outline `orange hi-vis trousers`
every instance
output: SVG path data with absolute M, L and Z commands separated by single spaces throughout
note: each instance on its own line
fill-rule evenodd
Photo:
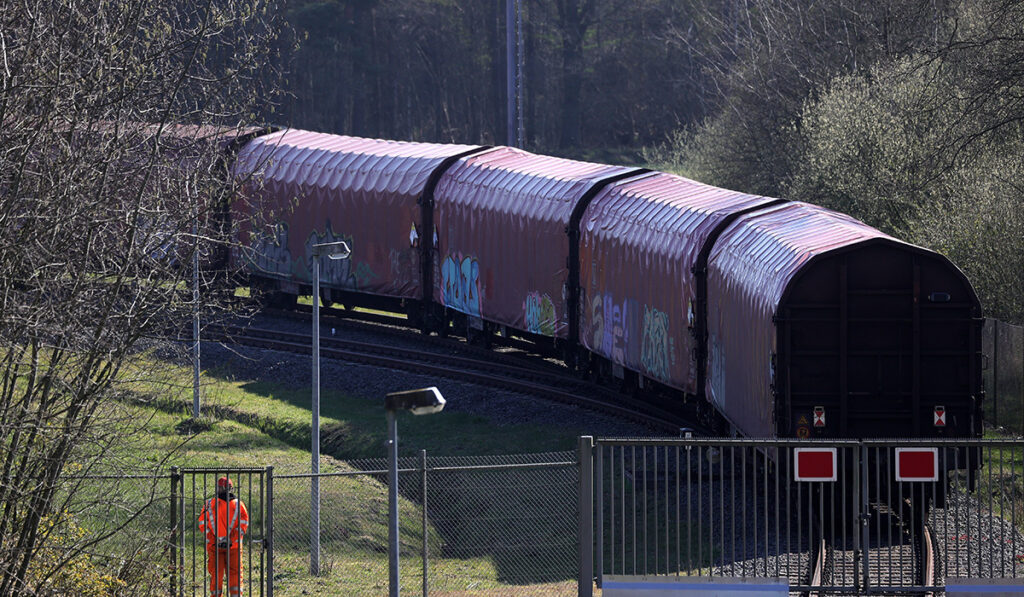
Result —
M 208 544 L 206 548 L 208 571 L 210 575 L 210 597 L 222 597 L 224 594 L 222 590 L 225 575 L 227 578 L 227 597 L 241 597 L 242 593 L 241 558 L 241 547 L 233 546 L 228 549 L 217 549 L 216 545 Z

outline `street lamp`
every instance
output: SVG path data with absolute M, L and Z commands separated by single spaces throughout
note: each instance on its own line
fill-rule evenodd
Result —
M 407 410 L 416 415 L 425 415 L 440 412 L 446 403 L 439 390 L 435 387 L 390 393 L 386 395 L 385 400 L 388 434 L 389 476 L 389 532 L 389 597 L 399 597 L 399 584 L 398 485 L 397 433 L 396 414 L 397 410 Z
M 319 451 L 319 359 L 319 301 L 320 256 L 325 256 L 332 260 L 348 259 L 351 252 L 349 246 L 343 241 L 326 243 L 312 245 L 314 282 L 312 299 L 313 311 L 312 325 L 313 331 L 312 386 L 312 438 L 311 445 L 312 451 L 311 502 L 311 550 L 310 573 L 315 576 L 320 573 L 320 528 Z

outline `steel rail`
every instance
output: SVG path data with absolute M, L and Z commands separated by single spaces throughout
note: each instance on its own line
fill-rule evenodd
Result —
M 647 404 L 617 395 L 620 404 L 592 397 L 583 393 L 602 394 L 604 389 L 598 387 L 568 391 L 556 386 L 574 385 L 581 388 L 585 383 L 568 375 L 560 376 L 529 368 L 501 365 L 482 360 L 345 340 L 329 339 L 321 349 L 321 356 L 369 365 L 435 375 L 529 394 L 631 420 L 661 431 L 676 431 L 682 426 L 694 426 L 691 422 Z M 207 337 L 231 343 L 307 355 L 311 349 L 309 337 L 302 334 L 228 326 L 216 327 L 211 326 Z M 522 379 L 527 374 L 535 380 Z
M 829 547 L 824 536 L 824 532 L 820 528 L 816 530 L 819 538 L 815 543 L 814 553 L 811 558 L 811 564 L 808 579 L 808 587 L 822 587 L 825 579 L 825 569 L 827 557 L 827 551 Z M 809 595 L 816 592 L 812 590 L 804 594 Z
M 922 544 L 920 550 L 922 560 L 921 571 L 922 575 L 921 582 L 923 587 L 931 587 L 935 586 L 935 555 L 933 539 L 931 530 L 929 526 L 925 523 L 920 534 L 920 540 Z M 926 596 L 931 596 L 936 593 L 927 591 Z

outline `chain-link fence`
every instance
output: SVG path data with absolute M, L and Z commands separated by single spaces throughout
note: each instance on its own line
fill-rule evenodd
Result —
M 578 470 L 575 452 L 556 453 L 485 457 L 432 457 L 404 458 L 399 461 L 399 526 L 401 595 L 457 594 L 462 595 L 577 595 L 578 550 Z M 320 473 L 320 577 L 310 577 L 311 532 L 311 474 L 276 474 L 274 487 L 275 595 L 300 594 L 305 586 L 343 586 L 346 595 L 385 595 L 388 589 L 387 484 L 387 460 L 350 461 L 351 469 Z
M 987 363 L 984 375 L 986 398 L 984 405 L 985 420 L 994 426 L 1004 428 L 1010 432 L 1019 435 L 1024 434 L 1024 326 L 1018 326 L 991 319 L 986 319 L 983 334 L 983 350 Z
M 49 513 L 42 521 L 39 530 L 41 544 L 27 570 L 26 583 L 30 589 L 53 595 L 86 595 L 167 594 L 170 589 L 168 579 L 172 565 L 172 542 L 169 523 L 171 476 L 119 471 L 115 474 L 65 475 Z

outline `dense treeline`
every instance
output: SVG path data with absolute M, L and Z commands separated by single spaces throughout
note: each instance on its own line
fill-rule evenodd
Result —
M 452 142 L 506 143 L 505 0 L 297 0 L 288 14 L 299 42 L 291 64 L 291 96 L 271 119 L 319 130 L 371 136 Z M 528 146 L 573 151 L 585 146 L 636 146 L 657 141 L 680 125 L 702 117 L 702 64 L 672 30 L 672 25 L 687 20 L 698 2 L 599 0 L 522 0 L 525 86 L 524 113 Z
M 648 158 L 714 184 L 825 205 L 852 215 L 894 235 L 940 251 L 962 267 L 975 284 L 988 315 L 1018 322 L 1024 321 L 1024 2 L 1017 0 L 836 0 L 810 5 L 794 2 L 752 2 L 750 23 L 724 43 L 715 43 L 712 58 L 716 94 L 707 118 L 675 134 L 670 142 L 646 154 Z
M 823 204 L 851 214 L 890 233 L 942 251 L 969 272 L 991 316 L 1024 321 L 1024 84 L 1024 0 L 830 0 L 808 3 L 797 0 L 522 0 L 525 55 L 525 127 L 527 147 L 544 152 L 587 156 L 595 148 L 644 148 L 646 160 L 720 186 Z M 292 64 L 292 94 L 270 119 L 319 130 L 383 137 L 454 142 L 505 143 L 505 0 L 299 0 L 288 13 L 299 43 Z

